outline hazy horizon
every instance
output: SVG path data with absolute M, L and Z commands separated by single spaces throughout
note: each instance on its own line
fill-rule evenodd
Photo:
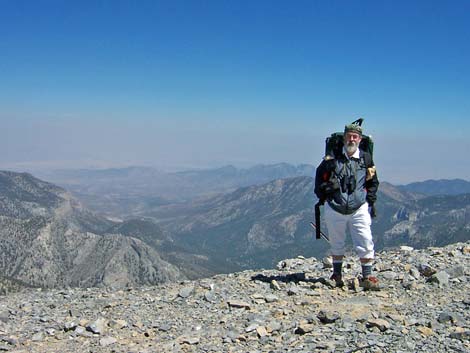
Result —
M 464 1 L 330 2 L 296 1 L 287 3 L 268 1 L 101 1 L 64 2 L 55 0 L 0 1 L 0 73 L 3 81 L 0 87 L 0 169 L 17 170 L 149 166 L 161 169 L 215 168 L 230 164 L 245 168 L 255 165 L 281 163 L 317 165 L 323 156 L 325 137 L 363 116 L 365 133 L 373 136 L 375 143 L 374 157 L 381 180 L 397 184 L 434 179 L 470 179 L 470 166 L 468 162 L 470 119 L 470 2 Z
M 70 166 L 61 163 L 60 166 L 47 164 L 31 164 L 12 166 L 4 168 L 0 168 L 0 170 L 6 170 L 20 173 L 25 172 L 37 177 L 49 176 L 66 171 L 96 171 L 119 170 L 123 170 L 131 168 L 149 168 L 157 172 L 170 173 L 193 171 L 198 171 L 215 170 L 227 167 L 234 167 L 240 170 L 247 170 L 254 167 L 263 166 L 271 166 L 285 163 L 297 167 L 301 165 L 309 165 L 315 167 L 316 165 L 309 163 L 298 163 L 278 162 L 272 163 L 238 164 L 232 163 L 209 165 L 203 166 L 199 165 L 197 166 L 181 165 L 177 166 L 133 165 L 104 165 L 92 164 L 79 167 L 74 165 Z M 403 179 L 391 180 L 380 178 L 380 182 L 386 182 L 396 186 L 401 185 L 405 185 L 417 182 L 431 181 L 450 180 L 458 179 L 470 182 L 470 179 L 465 177 L 454 177 L 450 176 L 446 178 L 427 178 L 412 180 Z

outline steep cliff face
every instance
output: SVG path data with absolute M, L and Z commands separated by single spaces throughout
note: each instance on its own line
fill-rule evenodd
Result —
M 396 222 L 391 228 L 384 232 L 383 238 L 385 244 L 395 245 L 396 243 L 409 244 L 417 247 L 436 246 L 441 246 L 461 241 L 466 241 L 470 239 L 470 194 L 462 194 L 464 195 L 443 196 L 445 195 L 427 197 L 419 200 L 416 202 L 403 207 L 394 215 Z
M 173 266 L 162 260 L 156 251 L 140 240 L 119 234 L 105 234 L 106 230 L 112 226 L 111 222 L 101 218 L 86 210 L 64 190 L 48 183 L 43 182 L 29 175 L 9 172 L 0 172 L 0 266 L 3 276 L 16 280 L 28 285 L 43 287 L 86 286 L 121 286 L 137 284 L 154 284 L 181 277 L 180 272 Z

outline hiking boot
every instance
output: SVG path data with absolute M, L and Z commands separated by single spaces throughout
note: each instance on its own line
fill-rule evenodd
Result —
M 343 287 L 344 285 L 344 281 L 342 280 L 342 276 L 338 274 L 335 273 L 334 272 L 330 278 L 330 280 L 334 282 L 336 288 L 337 287 Z
M 376 277 L 372 276 L 369 276 L 364 279 L 361 279 L 360 282 L 360 286 L 365 290 L 377 291 L 381 290 L 381 285 L 380 287 L 379 281 Z

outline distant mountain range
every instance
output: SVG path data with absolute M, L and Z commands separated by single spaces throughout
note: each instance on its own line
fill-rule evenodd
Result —
M 246 169 L 241 169 L 230 166 L 213 169 L 194 170 L 172 173 L 163 172 L 153 168 L 145 167 L 134 167 L 96 170 L 79 169 L 75 170 L 60 170 L 37 174 L 41 178 L 65 188 L 70 191 L 88 207 L 92 210 L 111 217 L 126 218 L 132 217 L 150 209 L 156 209 L 178 202 L 191 202 L 195 200 L 233 191 L 237 188 L 263 184 L 278 179 L 302 176 L 314 177 L 315 166 L 307 164 L 293 165 L 286 163 L 280 163 L 271 165 L 259 165 Z M 453 195 L 465 193 L 470 193 L 470 182 L 460 179 L 450 180 L 426 181 L 397 186 L 400 192 L 411 192 L 422 196 L 439 195 Z
M 470 182 L 462 179 L 453 179 L 451 180 L 428 180 L 421 182 L 416 182 L 405 185 L 398 187 L 402 190 L 416 193 L 420 193 L 424 195 L 456 195 L 461 194 L 470 193 Z
M 38 177 L 58 185 L 70 191 L 82 201 L 87 207 L 103 214 L 124 217 L 144 209 L 157 207 L 177 201 L 186 201 L 232 191 L 240 187 L 262 184 L 277 179 L 296 176 L 312 176 L 314 172 L 314 167 L 306 164 L 295 166 L 285 163 L 270 165 L 258 165 L 248 169 L 240 169 L 230 166 L 213 169 L 192 170 L 180 172 L 169 173 L 146 167 L 133 167 L 117 169 L 89 170 L 60 170 L 37 174 Z
M 89 210 L 62 188 L 40 180 L 28 174 L 0 172 L 0 264 L 3 276 L 0 281 L 48 287 L 65 285 L 72 286 L 116 285 L 152 283 L 186 277 L 192 278 L 252 268 L 271 267 L 279 260 L 299 255 L 321 257 L 325 256 L 329 245 L 323 240 L 316 240 L 308 222 L 313 221 L 313 206 L 316 201 L 313 191 L 314 179 L 310 176 L 300 176 L 275 178 L 262 183 L 273 175 L 312 173 L 308 166 L 295 167 L 283 165 L 265 166 L 240 172 L 231 167 L 214 170 L 177 173 L 179 184 L 184 178 L 186 187 L 194 186 L 193 199 L 164 198 L 153 190 L 144 195 L 144 173 L 148 176 L 160 174 L 152 170 L 129 169 L 97 172 L 94 176 L 81 170 L 80 178 L 75 174 L 76 190 L 96 191 L 94 209 L 108 218 Z M 410 189 L 382 182 L 379 189 L 378 216 L 372 223 L 377 249 L 406 245 L 417 247 L 447 244 L 470 239 L 470 194 L 428 196 L 416 189 L 417 184 Z M 454 181 L 450 180 L 443 184 L 442 190 L 455 190 Z M 249 183 L 255 180 L 259 182 L 249 186 L 235 187 L 237 183 Z M 141 188 L 137 192 L 131 185 L 141 181 Z M 107 177 L 111 180 L 107 190 L 105 186 Z M 127 180 L 129 184 L 120 184 L 117 180 Z M 89 178 L 85 187 L 83 178 Z M 73 175 L 67 175 L 70 183 Z
M 309 177 L 296 177 L 276 180 L 259 186 L 243 188 L 227 194 L 183 206 L 165 207 L 145 215 L 160 220 L 162 227 L 172 234 L 175 243 L 218 262 L 221 269 L 224 262 L 227 270 L 263 267 L 268 267 L 288 255 L 292 257 L 298 255 L 322 257 L 326 254 L 327 246 L 325 241 L 315 240 L 313 232 L 308 223 L 313 220 L 313 206 L 316 200 L 313 194 L 314 179 Z M 438 246 L 470 239 L 470 194 L 426 197 L 401 190 L 393 185 L 384 182 L 381 186 L 377 206 L 378 216 L 373 223 L 373 231 L 378 249 L 407 245 L 415 247 Z

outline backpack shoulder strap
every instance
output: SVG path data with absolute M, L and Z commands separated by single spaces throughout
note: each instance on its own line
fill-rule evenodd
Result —
M 361 150 L 362 157 L 364 160 L 364 161 L 366 168 L 374 167 L 372 157 L 370 153 Z

